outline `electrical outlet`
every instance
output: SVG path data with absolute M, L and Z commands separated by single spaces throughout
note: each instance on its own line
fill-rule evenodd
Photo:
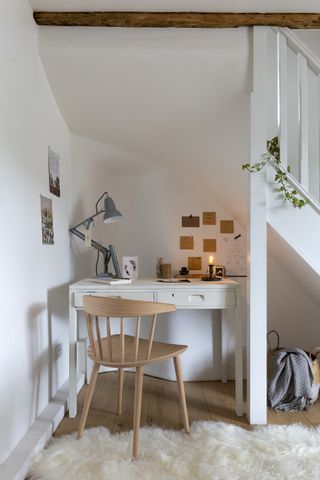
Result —
M 62 356 L 63 352 L 63 345 L 64 344 L 60 343 L 56 345 L 55 350 L 55 355 L 56 359 L 57 359 Z

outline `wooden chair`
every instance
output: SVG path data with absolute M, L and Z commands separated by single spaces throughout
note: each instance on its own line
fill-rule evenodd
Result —
M 180 354 L 186 350 L 188 346 L 163 343 L 154 341 L 154 337 L 157 315 L 163 313 L 176 311 L 175 305 L 152 302 L 130 300 L 108 297 L 84 296 L 84 307 L 90 344 L 88 354 L 94 363 L 89 385 L 86 395 L 82 412 L 78 433 L 78 439 L 82 436 L 99 371 L 100 365 L 118 368 L 118 414 L 121 415 L 124 368 L 136 367 L 135 385 L 132 459 L 138 459 L 139 435 L 144 366 L 173 358 L 178 385 L 184 428 L 185 432 L 189 432 L 189 426 L 181 364 Z M 141 320 L 145 316 L 152 316 L 148 340 L 140 337 Z M 135 318 L 135 336 L 125 334 L 125 323 L 134 321 Z M 119 320 L 119 333 L 112 334 L 110 318 L 115 318 Z M 101 335 L 103 323 L 105 326 L 106 336 Z

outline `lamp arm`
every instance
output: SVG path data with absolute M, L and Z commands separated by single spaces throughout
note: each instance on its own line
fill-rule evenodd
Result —
M 106 195 L 108 198 L 108 193 L 106 190 L 100 197 L 97 201 L 96 203 L 96 207 L 95 207 L 96 209 L 97 214 L 98 212 L 98 205 L 102 198 Z
M 109 249 L 100 244 L 93 240 L 91 240 L 91 246 L 98 250 L 104 255 L 106 255 L 109 251 Z M 82 232 L 77 229 L 77 226 L 71 228 L 70 231 L 72 233 L 76 236 L 84 241 L 85 241 L 85 236 Z M 82 225 L 83 222 L 79 224 L 80 225 Z
M 85 219 L 78 224 L 71 228 L 70 229 L 71 233 L 72 231 L 72 230 L 76 229 L 82 225 L 87 223 L 89 221 L 91 222 L 93 219 L 94 218 L 102 213 L 106 212 L 105 211 L 105 209 L 102 209 L 91 216 Z

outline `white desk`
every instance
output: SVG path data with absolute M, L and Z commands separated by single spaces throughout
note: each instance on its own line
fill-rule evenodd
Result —
M 232 309 L 233 313 L 235 330 L 235 368 L 236 390 L 236 412 L 240 417 L 243 413 L 243 387 L 242 342 L 241 300 L 241 289 L 239 284 L 229 279 L 217 282 L 206 282 L 196 279 L 188 283 L 177 283 L 171 284 L 158 282 L 154 279 L 139 279 L 130 284 L 111 285 L 96 283 L 89 279 L 85 279 L 69 286 L 69 417 L 74 418 L 77 414 L 77 387 L 78 365 L 77 351 L 78 335 L 78 311 L 83 309 L 83 295 L 116 296 L 123 298 L 176 304 L 177 309 L 221 309 L 222 313 L 221 344 L 221 378 L 222 382 L 227 382 L 227 362 L 225 329 L 223 328 L 226 309 Z

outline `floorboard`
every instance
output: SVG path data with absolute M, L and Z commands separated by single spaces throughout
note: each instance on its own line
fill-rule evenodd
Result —
M 104 426 L 113 432 L 132 430 L 134 391 L 134 374 L 126 371 L 124 381 L 123 408 L 121 416 L 116 415 L 117 403 L 117 374 L 113 372 L 99 374 L 96 388 L 89 413 L 86 427 Z M 217 381 L 215 382 L 185 382 L 186 397 L 190 422 L 202 420 L 208 420 L 228 422 L 248 429 L 252 428 L 245 417 L 237 417 L 235 413 L 234 382 L 230 381 L 226 384 Z M 144 375 L 141 421 L 141 425 L 156 425 L 165 428 L 179 430 L 183 428 L 178 395 L 177 383 Z M 282 424 L 301 423 L 307 426 L 320 426 L 320 401 L 318 400 L 308 412 L 286 413 L 268 412 L 268 424 Z M 78 416 L 74 419 L 69 419 L 67 414 L 56 431 L 55 436 L 60 436 L 76 431 L 78 427 L 85 393 L 87 388 L 86 384 L 81 390 L 78 396 Z

